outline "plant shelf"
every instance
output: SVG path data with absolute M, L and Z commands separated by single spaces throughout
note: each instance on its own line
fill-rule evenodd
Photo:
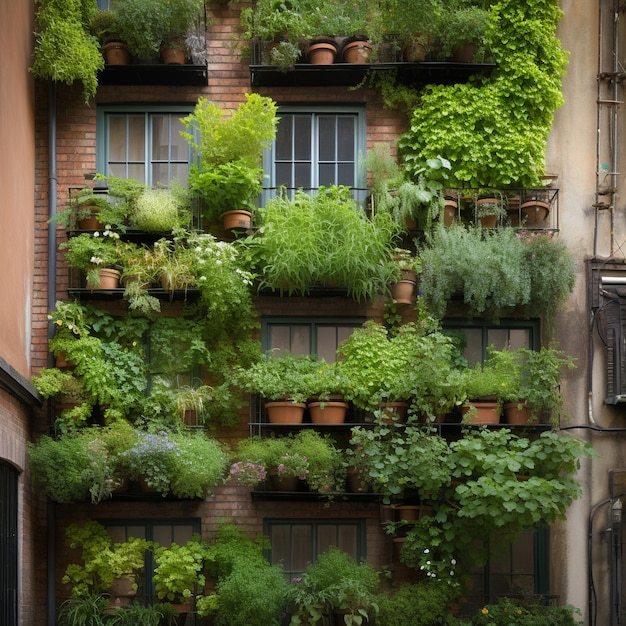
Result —
M 416 63 L 395 62 L 391 63 L 363 64 L 335 63 L 328 65 L 296 64 L 293 70 L 281 71 L 274 66 L 262 65 L 250 65 L 251 86 L 355 86 L 361 84 L 370 72 L 395 72 L 399 83 L 416 85 L 465 83 L 474 74 L 489 75 L 496 65 L 492 63 L 480 63 L 422 62 Z
M 208 71 L 206 65 L 193 65 L 189 64 L 181 65 L 151 64 L 131 64 L 127 65 L 107 65 L 103 71 L 99 74 L 98 79 L 100 85 L 153 85 L 164 86 L 168 85 L 177 86 L 206 86 L 208 82 Z

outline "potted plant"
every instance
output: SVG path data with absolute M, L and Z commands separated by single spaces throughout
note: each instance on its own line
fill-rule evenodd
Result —
M 67 228 L 74 228 L 80 230 L 101 230 L 105 224 L 98 218 L 99 211 L 105 211 L 110 208 L 107 194 L 93 188 L 86 188 L 70 195 L 70 200 L 67 206 L 55 214 L 53 221 Z
M 571 605 L 550 605 L 517 599 L 503 597 L 498 599 L 497 603 L 490 603 L 480 609 L 472 618 L 472 624 L 479 626 L 486 624 L 494 624 L 499 618 L 510 619 L 506 616 L 515 615 L 516 623 L 522 626 L 532 626 L 536 624 L 547 624 L 552 623 L 564 626 L 581 626 L 583 623 L 580 610 Z
M 259 230 L 240 244 L 247 248 L 253 268 L 259 276 L 260 288 L 267 288 L 291 295 L 306 295 L 314 285 L 347 289 L 349 296 L 358 301 L 374 299 L 380 293 L 387 293 L 393 276 L 393 268 L 388 264 L 397 230 L 389 214 L 380 212 L 370 220 L 352 197 L 350 188 L 344 187 L 322 188 L 313 196 L 299 190 L 292 199 L 280 196 L 270 200 L 260 212 Z
M 246 101 L 241 103 L 238 108 L 227 113 L 216 104 L 201 98 L 192 114 L 183 119 L 187 132 L 182 135 L 199 156 L 199 164 L 190 166 L 189 189 L 199 195 L 204 202 L 204 215 L 211 225 L 224 213 L 235 210 L 252 213 L 255 201 L 261 190 L 263 149 L 268 147 L 275 136 L 277 119 L 275 103 L 269 98 L 254 94 L 246 94 Z
M 214 390 L 211 386 L 202 384 L 200 380 L 200 384 L 195 383 L 191 385 L 177 387 L 174 392 L 176 404 L 178 409 L 181 421 L 188 426 L 196 426 L 204 424 L 209 415 L 210 409 L 210 403 L 214 400 L 215 394 Z
M 349 386 L 349 381 L 345 373 L 336 362 L 328 363 L 323 359 L 319 359 L 309 373 L 309 388 L 314 393 L 308 398 L 307 406 L 312 423 L 340 424 L 344 422 L 349 405 L 344 399 Z
M 130 61 L 130 55 L 127 44 L 121 38 L 118 17 L 116 11 L 106 10 L 99 10 L 93 17 L 90 24 L 90 28 L 93 35 L 100 41 L 106 65 L 127 65 Z
M 100 49 L 98 39 L 89 32 L 88 26 L 93 15 L 97 9 L 95 4 L 70 1 L 60 3 L 53 0 L 45 0 L 38 4 L 36 15 L 36 35 L 32 66 L 30 70 L 36 77 L 69 84 L 80 81 L 83 87 L 84 102 L 95 96 L 98 84 L 98 73 L 104 69 L 104 61 Z
M 132 225 L 146 232 L 155 233 L 169 232 L 188 225 L 190 218 L 190 212 L 181 194 L 175 194 L 171 189 L 147 188 L 135 199 L 134 208 L 131 217 Z
M 139 0 L 119 0 L 115 6 L 119 22 L 120 35 L 127 43 L 132 54 L 142 62 L 150 62 L 158 58 L 164 43 L 176 43 L 183 52 L 182 59 L 175 60 L 176 63 L 184 63 L 186 54 L 185 39 L 187 35 L 196 23 L 204 19 L 204 3 L 200 0 L 157 0 L 148 4 Z M 137 29 L 137 24 L 141 24 L 141 28 Z M 171 61 L 164 59 L 166 63 Z
M 309 429 L 298 432 L 294 437 L 293 450 L 307 459 L 308 465 L 307 481 L 310 490 L 315 491 L 323 495 L 332 495 L 333 493 L 345 491 L 346 474 L 343 459 L 343 452 L 328 434 L 324 435 Z
M 311 387 L 312 381 L 311 377 L 318 365 L 317 361 L 309 355 L 293 355 L 288 353 L 277 355 L 268 352 L 264 358 L 239 373 L 238 378 L 238 384 L 245 390 L 251 393 L 256 393 L 266 400 L 265 405 L 269 420 L 273 422 L 287 420 L 281 423 L 301 423 L 307 401 L 317 391 Z
M 441 20 L 438 34 L 441 40 L 444 56 L 451 57 L 453 61 L 466 63 L 483 60 L 486 52 L 485 33 L 489 20 L 490 12 L 486 9 L 476 6 L 461 7 L 453 4 L 445 10 Z
M 172 543 L 169 547 L 163 546 L 157 546 L 154 550 L 154 558 L 155 568 L 153 576 L 153 582 L 156 595 L 158 599 L 179 606 L 181 612 L 188 613 L 190 600 L 204 587 L 205 581 L 204 566 L 207 555 L 207 546 L 199 536 L 195 536 L 184 544 Z
M 300 5 L 296 6 L 291 0 L 260 0 L 254 6 L 242 9 L 240 19 L 243 30 L 243 38 L 254 46 L 254 40 L 258 40 L 263 49 L 264 55 L 263 62 L 268 64 L 277 66 L 282 72 L 293 68 L 294 64 L 300 60 L 304 43 L 311 35 L 307 12 Z
M 359 563 L 351 556 L 331 545 L 328 551 L 320 555 L 315 563 L 309 563 L 300 581 L 296 583 L 291 598 L 294 609 L 294 615 L 298 624 L 306 624 L 318 614 L 325 615 L 327 619 L 335 619 L 335 624 L 348 625 L 366 622 L 378 612 L 375 593 L 378 586 L 378 574 L 372 566 L 365 562 Z M 315 606 L 316 599 L 322 606 Z
M 78 430 L 72 430 L 62 433 L 56 438 L 45 435 L 28 445 L 28 456 L 33 480 L 50 499 L 59 503 L 65 503 L 89 501 L 96 503 L 109 497 L 121 482 L 121 477 L 117 457 L 113 457 L 101 432 L 97 427 Z
M 102 231 L 96 231 L 92 233 L 83 233 L 60 244 L 59 248 L 66 251 L 66 260 L 69 266 L 85 271 L 87 287 L 93 289 L 101 288 L 106 289 L 116 288 L 119 283 L 120 269 L 120 255 L 119 234 L 109 229 Z
M 393 426 L 383 424 L 372 429 L 360 427 L 353 428 L 349 453 L 353 462 L 366 477 L 376 493 L 382 494 L 384 504 L 403 502 L 405 494 L 419 492 L 424 500 L 438 499 L 444 488 L 450 484 L 451 477 L 448 462 L 450 451 L 446 440 L 439 435 L 426 429 L 411 427 L 401 431 Z
M 92 520 L 81 524 L 72 524 L 67 527 L 66 532 L 68 546 L 72 549 L 81 548 L 81 563 L 71 563 L 67 566 L 63 580 L 63 584 L 72 584 L 72 596 L 84 596 L 91 592 L 109 592 L 113 598 L 121 598 L 123 603 L 129 603 L 131 598 L 137 590 L 136 577 L 145 567 L 146 552 L 153 547 L 153 543 L 145 539 L 132 537 L 122 542 L 114 543 L 106 528 L 98 522 Z M 129 585 L 125 590 L 124 585 Z

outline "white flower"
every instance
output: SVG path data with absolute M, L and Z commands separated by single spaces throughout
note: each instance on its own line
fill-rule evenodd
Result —
M 429 553 L 429 549 L 424 549 L 424 554 L 428 554 Z
M 96 230 L 93 234 L 93 237 L 99 237 L 100 235 L 101 234 L 97 231 Z
M 203 275 L 199 277 L 199 280 L 204 281 L 206 281 L 206 276 Z

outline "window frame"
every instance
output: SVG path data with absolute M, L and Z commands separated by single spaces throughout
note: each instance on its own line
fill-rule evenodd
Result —
M 367 194 L 366 183 L 366 171 L 364 165 L 364 156 L 366 152 L 366 113 L 365 106 L 338 106 L 284 105 L 278 108 L 277 116 L 280 118 L 285 115 L 311 115 L 314 132 L 312 137 L 311 156 L 312 169 L 311 174 L 311 190 L 319 189 L 319 180 L 317 169 L 319 162 L 319 141 L 317 141 L 319 128 L 318 123 L 319 117 L 325 115 L 356 115 L 356 124 L 354 142 L 354 178 L 355 184 L 352 188 L 356 191 L 355 197 L 359 202 L 363 202 Z M 267 186 L 263 188 L 262 197 L 263 204 L 276 194 L 277 187 L 276 176 L 276 140 L 274 140 L 269 148 L 264 152 L 263 166 L 267 179 Z M 288 190 L 292 194 L 294 190 Z
M 318 526 L 356 526 L 356 535 L 355 539 L 356 547 L 356 553 L 355 557 L 358 562 L 365 561 L 367 554 L 367 520 L 362 518 L 263 518 L 263 533 L 268 539 L 270 546 L 265 552 L 269 563 L 276 564 L 272 559 L 271 530 L 273 526 L 311 526 L 311 544 L 309 547 L 309 553 L 311 560 L 307 561 L 313 563 L 321 553 L 318 548 L 317 531 Z M 285 569 L 285 574 L 290 577 L 301 572 L 299 571 Z
M 278 316 L 263 316 L 261 320 L 261 335 L 262 349 L 265 351 L 271 350 L 271 331 L 273 326 L 309 326 L 310 330 L 309 343 L 309 354 L 313 356 L 317 357 L 317 336 L 318 328 L 325 326 L 360 328 L 367 318 L 363 316 L 337 317 L 312 316 L 302 317 Z
M 138 104 L 106 104 L 98 106 L 96 113 L 96 171 L 107 176 L 111 174 L 108 169 L 109 159 L 108 120 L 110 115 L 144 115 L 144 143 L 145 149 L 144 176 L 145 183 L 150 185 L 154 184 L 152 177 L 152 165 L 158 161 L 152 159 L 151 119 L 154 115 L 177 114 L 181 118 L 193 112 L 193 105 L 187 104 L 148 105 Z M 188 145 L 187 164 L 188 168 L 197 159 L 192 147 Z M 173 163 L 168 158 L 168 164 Z

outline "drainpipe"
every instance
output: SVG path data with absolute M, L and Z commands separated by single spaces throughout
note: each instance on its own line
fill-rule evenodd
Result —
M 622 623 L 621 616 L 622 594 L 621 590 L 622 582 L 622 577 L 621 573 L 622 565 L 622 504 L 621 499 L 617 498 L 611 505 L 611 517 L 610 538 L 611 539 L 610 552 L 611 590 L 611 626 L 620 626 Z
M 56 216 L 57 202 L 56 140 L 56 85 L 55 81 L 49 81 L 48 94 L 48 213 L 49 220 L 48 229 L 48 272 L 47 277 L 48 311 L 52 311 L 55 307 L 56 297 L 56 223 L 50 220 Z M 47 626 L 56 626 L 56 595 L 55 580 L 56 558 L 55 549 L 56 521 L 54 503 L 48 498 L 47 510 Z M 50 324 L 48 331 L 49 337 L 53 334 L 53 329 Z

